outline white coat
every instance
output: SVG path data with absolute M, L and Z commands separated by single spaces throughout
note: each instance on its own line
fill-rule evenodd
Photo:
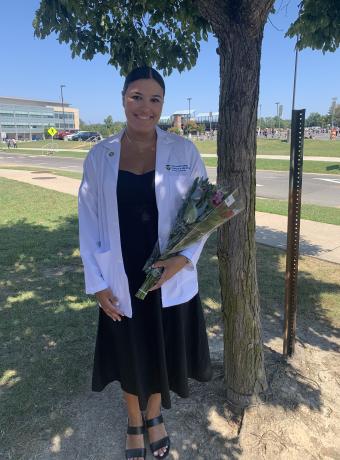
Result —
M 132 317 L 131 300 L 127 278 L 124 267 L 121 246 L 116 190 L 120 158 L 121 139 L 124 131 L 97 144 L 90 151 L 84 163 L 84 172 L 79 191 L 79 220 L 80 252 L 84 267 L 86 293 L 93 294 L 109 287 L 118 299 L 120 310 L 128 317 Z M 207 177 L 205 166 L 196 148 L 193 143 L 177 135 L 168 133 L 157 127 L 156 163 L 155 168 L 155 190 L 158 213 L 158 235 L 161 252 L 165 249 L 171 228 L 184 197 L 196 177 Z M 189 301 L 198 291 L 198 286 L 196 265 L 206 239 L 204 238 L 180 253 L 192 261 L 161 286 L 162 307 L 169 307 Z

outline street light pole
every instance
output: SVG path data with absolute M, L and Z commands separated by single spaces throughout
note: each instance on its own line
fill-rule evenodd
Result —
M 192 98 L 191 97 L 187 97 L 187 99 L 189 102 L 189 109 L 188 120 L 188 124 L 190 120 L 190 102 Z
M 63 120 L 64 130 L 66 129 L 65 118 L 64 106 L 63 93 L 63 88 L 67 85 L 60 85 L 61 93 L 62 108 L 63 114 Z
M 279 119 L 279 106 L 280 102 L 277 102 L 275 103 L 277 107 L 277 119 Z
M 295 104 L 296 86 L 297 75 L 298 59 L 299 51 L 297 47 L 296 46 L 295 53 L 295 58 L 294 71 L 293 90 L 292 111 L 293 110 L 295 110 Z M 297 40 L 297 42 L 299 38 L 298 36 Z
M 334 119 L 335 109 L 336 105 L 337 97 L 333 97 L 332 100 L 332 112 L 331 125 L 333 129 L 334 127 Z
M 189 136 L 189 129 L 190 113 L 190 102 L 192 98 L 191 97 L 187 97 L 187 101 L 189 102 L 189 110 L 188 115 L 187 126 L 188 138 Z

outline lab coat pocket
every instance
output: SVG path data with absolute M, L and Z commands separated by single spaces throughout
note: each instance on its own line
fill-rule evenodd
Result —
M 119 298 L 115 288 L 117 283 L 117 269 L 111 249 L 110 251 L 98 252 L 94 252 L 94 256 L 96 260 L 101 274 L 103 279 L 109 286 L 114 296 Z
M 111 250 L 107 250 L 109 251 L 101 252 L 95 252 L 94 255 L 102 276 L 104 280 L 109 285 L 111 289 L 114 283 L 114 264 L 112 252 Z
M 100 270 L 101 274 L 103 278 L 109 286 L 113 294 L 119 301 L 121 305 L 120 309 L 125 313 L 130 314 L 130 310 L 124 310 L 125 306 L 131 302 L 127 302 L 126 293 L 125 295 L 126 287 L 128 293 L 128 286 L 126 281 L 124 285 L 124 281 L 122 278 L 122 272 L 124 271 L 123 262 L 116 261 L 111 250 L 103 252 L 96 252 L 94 255 Z

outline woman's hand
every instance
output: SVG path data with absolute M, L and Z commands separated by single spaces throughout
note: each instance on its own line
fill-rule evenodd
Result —
M 107 288 L 107 289 L 102 290 L 95 293 L 96 298 L 100 306 L 109 317 L 115 321 L 121 321 L 121 317 L 125 315 L 118 309 L 119 303 L 118 299 L 112 293 L 111 289 Z
M 187 264 L 189 260 L 184 256 L 180 255 L 178 256 L 174 256 L 169 258 L 169 259 L 158 261 L 153 264 L 153 268 L 158 268 L 162 267 L 164 270 L 161 277 L 156 285 L 148 291 L 156 290 L 161 287 L 165 282 L 171 278 Z

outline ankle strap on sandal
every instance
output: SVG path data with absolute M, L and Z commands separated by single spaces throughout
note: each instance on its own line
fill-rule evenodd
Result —
M 136 426 L 138 427 L 132 426 L 128 426 L 127 430 L 127 434 L 138 435 L 144 434 L 145 432 L 145 427 L 144 425 L 142 426 Z
M 160 415 L 156 417 L 145 421 L 146 423 L 147 428 L 148 428 L 164 423 L 162 414 L 160 414 Z

